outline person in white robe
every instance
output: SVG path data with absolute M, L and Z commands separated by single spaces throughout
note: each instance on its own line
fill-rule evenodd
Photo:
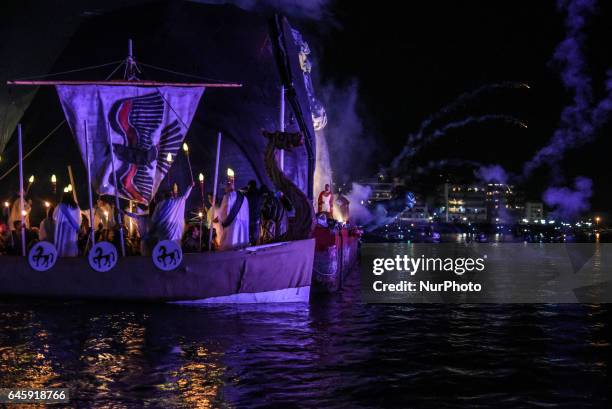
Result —
M 78 256 L 78 247 L 77 243 L 81 217 L 81 212 L 71 193 L 64 193 L 61 203 L 57 206 L 54 212 L 53 217 L 55 224 L 55 238 L 54 243 L 59 257 L 74 257 Z
M 151 254 L 147 245 L 147 242 L 149 238 L 149 232 L 151 228 L 151 218 L 149 212 L 138 206 L 137 205 L 133 212 L 126 209 L 124 212 L 125 216 L 124 220 L 124 224 L 129 226 L 129 222 L 131 219 L 134 223 L 136 228 L 136 233 L 140 239 L 140 252 L 142 256 L 147 256 Z
M 181 196 L 174 197 L 170 194 L 163 200 L 157 204 L 152 217 L 149 237 L 151 242 L 149 245 L 153 246 L 158 242 L 164 240 L 172 240 L 176 242 L 180 245 L 185 225 L 185 207 L 186 201 L 190 194 L 194 185 L 193 182 Z
M 12 203 L 11 210 L 9 218 L 9 227 L 14 231 L 14 221 L 21 221 L 21 215 L 20 196 L 18 196 L 16 200 Z M 24 200 L 24 212 L 25 212 L 24 216 L 25 228 L 28 229 L 30 228 L 30 224 L 29 215 L 30 214 L 32 201 L 30 200 Z
M 94 210 L 94 223 L 91 227 L 96 231 L 101 223 L 104 229 L 108 229 L 113 227 L 114 223 L 113 217 L 111 211 L 111 206 L 100 198 L 97 201 L 96 206 Z
M 318 199 L 317 213 L 326 213 L 328 217 L 333 218 L 334 214 L 334 200 L 333 193 L 329 184 L 325 184 L 324 191 L 320 192 Z
M 249 245 L 249 211 L 248 200 L 244 194 L 235 190 L 233 178 L 226 183 L 225 192 L 219 211 L 219 216 L 214 219 L 220 223 L 220 241 L 219 250 L 227 250 L 241 248 Z
M 43 241 L 54 242 L 55 238 L 55 222 L 53 217 L 54 215 L 54 207 L 50 206 L 47 210 L 46 217 L 41 222 L 39 226 L 39 241 Z
M 213 195 L 209 193 L 208 196 L 208 200 L 211 205 L 207 208 L 206 217 L 206 225 L 207 229 L 213 229 L 213 233 L 212 242 L 214 249 L 218 249 L 220 245 L 220 236 L 221 228 L 218 217 L 220 213 L 220 206 L 216 205 L 217 204 L 213 205 Z

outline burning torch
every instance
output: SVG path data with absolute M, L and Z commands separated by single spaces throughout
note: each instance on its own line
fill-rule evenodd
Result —
M 203 220 L 204 214 L 201 210 L 199 213 L 198 211 L 199 223 L 199 227 L 200 231 L 199 238 L 199 251 L 202 252 L 202 243 L 203 225 Z
M 189 148 L 187 144 L 188 143 L 183 143 L 182 148 L 185 154 L 187 161 L 189 169 L 189 171 L 193 184 L 193 173 L 190 160 L 189 152 Z
M 202 207 L 205 207 L 205 200 L 204 202 L 205 197 L 204 184 L 205 178 L 203 173 L 199 173 L 198 178 L 200 186 L 201 196 L 202 203 Z
M 35 180 L 35 179 L 34 175 L 31 175 L 28 180 L 28 185 L 26 190 L 26 194 L 28 193 Z
M 169 165 L 168 170 L 167 178 L 169 187 L 172 188 L 171 175 L 171 168 L 173 161 L 173 157 L 171 153 L 168 153 L 166 159 Z

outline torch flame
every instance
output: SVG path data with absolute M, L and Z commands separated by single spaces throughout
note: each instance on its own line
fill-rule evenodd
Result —
M 51 181 L 52 183 L 56 183 L 57 182 L 57 178 L 55 174 L 52 174 L 51 177 Z
M 185 153 L 188 153 L 189 149 L 188 145 L 186 144 L 188 143 L 183 143 L 182 148 Z
M 172 154 L 170 153 L 168 153 L 166 158 L 167 162 L 172 163 L 173 159 Z
M 35 178 L 34 175 L 31 175 L 28 180 L 28 181 L 30 184 L 34 183 Z
M 203 173 L 199 173 L 199 174 L 198 178 L 200 182 L 203 182 L 204 181 L 204 177 Z
M 235 174 L 234 170 L 230 168 L 227 169 L 227 174 L 228 178 L 234 178 Z
M 47 208 L 51 207 L 50 206 L 50 202 L 46 201 L 44 201 L 44 206 Z

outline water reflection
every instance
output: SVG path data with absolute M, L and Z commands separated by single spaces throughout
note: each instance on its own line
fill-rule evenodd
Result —
M 14 386 L 25 388 L 40 388 L 57 384 L 56 380 L 58 376 L 53 367 L 53 358 L 50 354 L 48 340 L 50 335 L 40 322 L 36 320 L 34 314 L 27 312 L 3 312 L 0 316 L 1 323 L 8 319 L 11 324 L 2 327 L 3 336 L 14 336 L 17 342 L 13 345 L 6 345 L 0 342 L 0 374 L 7 374 L 12 381 Z
M 311 305 L 227 306 L 201 308 L 192 306 L 53 303 L 5 303 L 0 305 L 0 384 L 27 387 L 70 387 L 76 407 L 130 407 L 201 408 L 236 407 L 452 407 L 512 407 L 529 405 L 578 407 L 587 402 L 603 403 L 609 387 L 607 375 L 610 356 L 610 308 L 606 305 L 369 305 L 359 303 L 358 282 L 349 279 L 342 293 L 321 299 Z
M 168 381 L 162 388 L 167 392 L 177 391 L 177 397 L 175 400 L 194 408 L 205 409 L 218 407 L 220 402 L 219 397 L 219 390 L 223 383 L 224 368 L 218 362 L 221 353 L 208 350 L 205 346 L 199 345 L 184 345 L 180 351 L 182 365 L 177 370 L 170 373 L 170 377 Z

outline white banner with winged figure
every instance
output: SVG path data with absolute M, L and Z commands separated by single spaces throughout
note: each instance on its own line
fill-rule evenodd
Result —
M 57 90 L 67 121 L 78 144 L 85 163 L 88 142 L 93 186 L 98 194 L 114 195 L 116 191 L 113 178 L 109 139 L 113 147 L 114 167 L 117 177 L 118 193 L 122 198 L 148 204 L 155 195 L 171 164 L 168 160 L 168 153 L 174 158 L 181 147 L 205 87 L 188 87 L 166 86 L 155 87 L 100 85 L 57 85 Z M 85 121 L 87 121 L 87 132 L 85 132 Z

